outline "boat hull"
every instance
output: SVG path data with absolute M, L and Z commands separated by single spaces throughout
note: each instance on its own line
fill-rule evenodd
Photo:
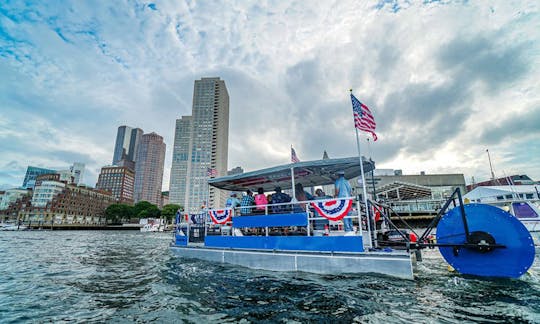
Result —
M 279 251 L 251 250 L 242 250 L 188 246 L 171 245 L 171 249 L 174 254 L 181 257 L 197 259 L 221 263 L 225 263 L 242 266 L 249 268 L 276 271 L 306 272 L 322 274 L 349 274 L 378 273 L 405 279 L 413 279 L 413 263 L 410 254 L 398 252 L 386 253 L 350 253 Z

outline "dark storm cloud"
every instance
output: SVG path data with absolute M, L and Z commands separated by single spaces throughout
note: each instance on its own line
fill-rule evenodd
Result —
M 440 115 L 452 114 L 456 109 L 461 110 L 459 105 L 468 99 L 470 95 L 466 84 L 458 82 L 448 84 L 437 86 L 428 83 L 412 84 L 407 85 L 404 89 L 390 93 L 386 98 L 383 107 L 384 114 L 381 114 L 381 130 L 385 131 L 396 123 L 402 123 L 406 127 L 415 127 L 424 126 Z
M 497 43 L 498 35 L 478 35 L 471 38 L 466 38 L 459 36 L 441 47 L 439 57 L 439 66 L 442 71 L 447 71 L 456 75 L 458 79 L 465 80 L 479 80 L 483 82 L 491 92 L 496 91 L 509 84 L 517 80 L 527 73 L 529 65 L 525 55 L 527 47 L 519 43 L 508 46 L 502 46 Z
M 490 144 L 497 144 L 506 141 L 520 139 L 526 136 L 536 136 L 536 138 L 540 138 L 540 105 L 520 115 L 512 114 L 497 124 L 481 132 L 480 138 L 483 143 Z

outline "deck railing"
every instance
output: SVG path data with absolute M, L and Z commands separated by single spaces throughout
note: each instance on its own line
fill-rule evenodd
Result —
M 178 226 L 184 235 L 189 234 L 191 242 L 194 227 L 204 229 L 204 236 L 211 235 L 224 235 L 241 236 L 248 235 L 269 236 L 278 234 L 314 236 L 329 235 L 335 236 L 346 234 L 340 231 L 343 225 L 343 219 L 351 219 L 353 226 L 353 233 L 362 236 L 365 229 L 371 238 L 370 222 L 365 220 L 365 209 L 362 203 L 354 197 L 347 197 L 343 198 L 333 198 L 270 204 L 254 206 L 241 206 L 229 209 L 231 213 L 231 219 L 223 224 L 214 224 L 208 212 L 222 212 L 226 209 L 215 209 L 205 210 L 204 220 L 203 224 L 195 224 L 190 221 L 184 221 Z M 339 199 L 352 202 L 353 206 L 347 215 L 337 221 L 333 221 L 319 214 L 310 203 L 325 203 L 334 202 Z M 290 215 L 290 219 L 281 218 Z M 247 210 L 252 211 L 246 214 Z

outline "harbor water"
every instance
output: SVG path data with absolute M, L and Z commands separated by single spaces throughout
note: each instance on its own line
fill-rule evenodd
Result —
M 418 264 L 418 275 L 415 281 L 398 279 L 374 274 L 349 276 L 267 272 L 174 257 L 167 248 L 172 234 L 104 231 L 22 231 L 18 232 L 0 232 L 0 323 L 41 322 L 167 322 L 331 322 L 396 323 L 528 322 L 540 323 L 540 262 L 537 256 L 530 273 L 517 280 L 486 280 L 464 277 L 448 271 L 447 266 L 436 251 L 427 251 L 423 262 Z

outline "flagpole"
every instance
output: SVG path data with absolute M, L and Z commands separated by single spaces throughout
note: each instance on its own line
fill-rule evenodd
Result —
M 355 127 L 358 155 L 359 153 L 359 159 L 361 174 L 362 181 L 363 195 L 365 205 L 367 224 L 367 229 L 370 236 L 369 245 L 370 249 L 371 248 L 373 247 L 372 243 L 370 217 L 367 199 L 367 194 L 365 184 L 365 178 L 363 166 L 363 162 L 361 154 L 360 142 L 359 140 L 358 129 Z M 358 210 L 359 221 L 360 219 L 360 210 Z M 352 96 L 352 89 L 350 89 L 351 94 Z M 361 222 L 359 222 L 359 226 L 361 226 Z
M 295 187 L 294 169 L 294 166 L 292 160 L 292 156 L 291 158 L 291 169 L 290 167 L 291 175 L 291 183 L 292 187 L 291 192 L 292 190 L 292 196 L 293 200 L 296 200 Z M 291 154 L 293 148 L 291 143 L 291 145 Z

